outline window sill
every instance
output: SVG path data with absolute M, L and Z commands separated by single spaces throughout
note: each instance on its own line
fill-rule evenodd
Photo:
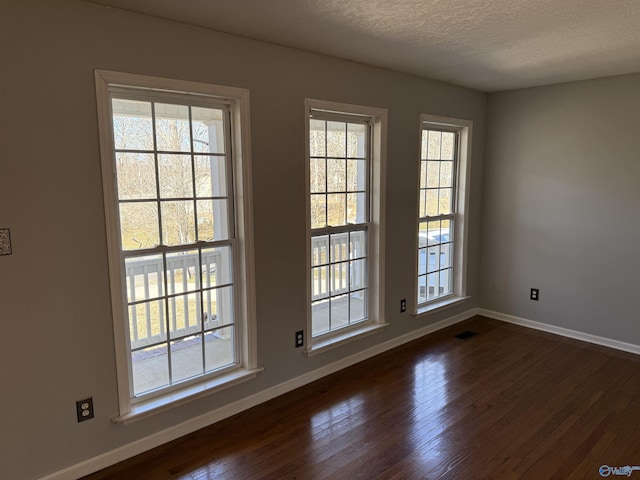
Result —
M 129 412 L 113 418 L 112 421 L 117 424 L 128 424 L 168 410 L 178 406 L 255 378 L 258 373 L 264 369 L 257 368 L 255 369 L 238 369 L 221 376 L 203 382 L 144 401 L 132 405 Z
M 418 319 L 423 318 L 427 316 L 455 306 L 460 304 L 472 297 L 468 296 L 451 296 L 444 299 L 419 307 L 416 312 L 412 315 Z
M 390 324 L 387 323 L 369 323 L 360 327 L 347 330 L 343 333 L 335 335 L 332 335 L 328 338 L 320 338 L 312 342 L 312 344 L 304 351 L 309 357 L 332 349 L 350 342 L 364 337 L 381 331 Z

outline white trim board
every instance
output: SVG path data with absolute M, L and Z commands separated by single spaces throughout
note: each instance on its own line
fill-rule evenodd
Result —
M 607 338 L 560 327 L 519 317 L 479 308 L 477 314 L 486 317 L 505 322 L 562 336 L 602 346 L 635 354 L 640 354 L 640 346 L 620 341 Z
M 75 480 L 191 433 L 227 418 L 319 379 L 382 353 L 429 334 L 471 318 L 479 314 L 478 308 L 473 308 L 459 314 L 384 342 L 335 362 L 292 379 L 182 423 L 153 434 L 41 478 L 40 480 Z

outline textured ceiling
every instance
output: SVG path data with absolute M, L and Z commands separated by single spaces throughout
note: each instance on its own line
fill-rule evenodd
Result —
M 87 0 L 93 2 L 181 22 L 414 74 L 484 91 L 496 91 L 636 72 L 640 72 L 640 0 L 179 0 Z

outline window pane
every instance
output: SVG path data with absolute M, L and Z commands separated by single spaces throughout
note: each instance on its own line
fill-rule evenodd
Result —
M 160 342 L 166 340 L 166 318 L 163 300 L 155 300 L 155 301 L 139 303 L 134 305 L 130 305 L 128 309 L 130 338 L 132 348 L 139 348 L 154 343 Z
M 433 188 L 440 186 L 440 162 L 434 161 L 429 161 L 427 162 L 422 162 L 427 164 L 426 177 L 426 187 Z
M 311 273 L 312 277 L 311 281 L 312 285 L 312 299 L 315 300 L 322 299 L 328 297 L 330 293 L 329 284 L 329 266 L 323 266 L 321 267 L 313 267 Z
M 365 191 L 366 187 L 366 160 L 347 160 L 347 191 Z
M 168 349 L 166 344 L 156 346 L 137 351 L 132 353 L 132 362 L 133 384 L 134 396 L 148 391 L 169 385 Z
M 202 292 L 202 296 L 203 308 L 201 314 L 202 323 L 205 330 L 209 330 L 218 327 L 222 325 L 221 319 L 219 318 L 217 313 L 218 293 L 218 289 L 207 289 Z
M 144 248 L 151 248 L 156 246 L 160 243 L 159 238 L 159 229 L 157 205 L 156 202 L 139 202 L 135 203 L 121 203 L 119 208 L 120 214 L 121 238 L 122 246 L 123 250 L 132 250 Z
M 419 189 L 423 189 L 427 187 L 427 162 L 421 160 L 420 165 L 420 180 Z
M 326 172 L 326 159 L 311 158 L 310 162 L 310 185 L 312 193 L 325 192 L 327 188 L 326 181 L 327 181 Z
M 214 200 L 197 200 L 198 234 L 198 240 L 204 241 L 223 240 L 230 238 L 228 219 L 228 201 L 223 199 L 218 199 Z
M 426 274 L 427 270 L 427 268 L 428 252 L 426 248 L 420 248 L 418 251 L 418 275 L 422 275 Z
M 337 295 L 339 296 L 332 297 L 330 301 L 331 309 L 331 330 L 338 328 L 343 327 L 348 325 L 349 319 L 349 295 Z
M 439 291 L 439 295 L 447 295 L 452 292 L 451 279 L 451 269 L 447 269 L 439 272 L 439 285 L 440 289 Z
M 453 162 L 448 161 L 440 162 L 440 187 L 453 187 Z
M 430 189 L 426 191 L 426 216 L 434 216 L 438 215 L 438 189 Z
M 312 266 L 327 264 L 329 261 L 329 235 L 323 235 L 321 236 L 313 236 L 311 239 L 311 250 Z
M 179 382 L 203 374 L 202 349 L 202 339 L 199 335 L 171 342 L 171 363 L 172 383 Z
M 440 242 L 441 230 L 441 221 L 432 221 L 427 223 L 428 231 L 427 233 L 428 237 L 428 245 L 432 245 L 436 244 Z
M 439 270 L 439 263 L 440 247 L 437 245 L 428 248 L 427 267 L 427 272 L 430 273 Z
M 428 130 L 424 130 L 422 131 L 421 142 L 421 160 L 426 160 L 428 156 L 429 136 L 429 132 Z
M 428 298 L 434 298 L 440 295 L 440 276 L 437 272 L 435 273 L 431 273 L 427 275 Z
M 426 275 L 423 275 L 418 277 L 418 290 L 417 294 L 418 298 L 418 303 L 423 303 L 427 301 Z
M 311 308 L 312 322 L 312 335 L 315 336 L 320 334 L 329 332 L 329 324 L 330 304 L 329 300 L 318 301 L 312 302 Z
M 347 194 L 347 223 L 351 224 L 362 223 L 366 223 L 366 195 L 363 191 L 362 193 L 353 193 Z
M 194 157 L 196 197 L 214 197 L 227 196 L 225 157 L 203 156 L 198 155 Z
M 326 226 L 327 218 L 327 212 L 326 195 L 323 194 L 319 195 L 311 195 L 311 228 L 322 228 Z
M 117 186 L 118 192 L 118 196 L 120 200 L 140 199 L 153 199 L 157 198 L 156 187 L 156 176 L 154 156 L 152 154 L 132 153 L 116 153 Z
M 438 214 L 443 215 L 450 214 L 452 211 L 452 200 L 451 195 L 453 190 L 449 188 L 444 188 L 439 190 L 439 207 Z
M 346 194 L 329 194 L 327 196 L 328 212 L 327 210 L 328 224 L 331 226 L 340 226 L 346 224 Z
M 112 99 L 114 140 L 115 149 L 142 150 L 153 150 L 154 146 L 153 137 L 153 129 L 151 115 L 151 103 L 131 100 L 116 99 Z
M 361 259 L 359 260 L 354 260 L 350 262 L 349 269 L 350 290 L 356 290 L 364 288 L 367 286 L 367 259 Z
M 234 347 L 235 341 L 235 328 L 231 326 L 205 333 L 205 368 L 206 372 L 210 372 L 231 365 L 235 364 L 235 351 Z
M 451 132 L 442 132 L 442 145 L 441 158 L 444 160 L 454 160 L 454 150 L 455 134 Z
M 191 151 L 191 138 L 189 124 L 189 110 L 187 106 L 155 103 L 157 149 L 160 151 L 178 151 L 187 152 Z
M 442 157 L 440 155 L 441 145 L 441 133 L 437 131 L 429 131 L 428 136 L 428 160 L 438 160 Z
M 163 296 L 165 291 L 164 284 L 164 271 L 162 255 L 149 255 L 145 256 L 125 259 L 125 268 L 127 295 L 127 300 L 129 303 L 156 298 Z
M 349 323 L 355 323 L 367 319 L 367 290 L 363 289 L 352 293 L 350 296 L 350 302 Z
M 203 315 L 208 314 L 209 319 L 213 321 L 212 326 L 220 326 L 234 324 L 233 301 L 233 290 L 232 286 L 227 286 L 204 291 L 203 296 L 204 311 Z
M 337 122 L 327 121 L 327 157 L 346 157 L 346 124 L 342 122 Z
M 346 192 L 346 161 L 339 159 L 327 159 L 327 192 Z
M 200 295 L 196 293 L 185 295 L 180 295 L 168 298 L 168 312 L 171 338 L 181 337 L 201 331 L 202 319 L 200 301 Z
M 428 244 L 428 226 L 427 222 L 422 221 L 419 225 L 419 229 L 418 238 L 419 242 L 418 244 L 419 248 L 426 247 Z
M 203 288 L 208 288 L 232 283 L 232 256 L 231 247 L 218 247 L 212 248 L 202 249 L 201 253 L 202 271 L 202 284 Z
M 160 198 L 189 198 L 193 197 L 193 178 L 191 160 L 190 155 L 171 155 L 166 154 L 158 156 L 158 165 L 160 192 Z
M 165 201 L 161 202 L 162 234 L 162 240 L 164 245 L 183 245 L 195 242 L 195 232 L 194 201 Z
M 325 128 L 326 122 L 322 120 L 311 119 L 309 124 L 310 128 L 310 156 L 326 156 L 326 141 Z
M 445 243 L 440 246 L 440 268 L 446 268 L 452 266 L 452 261 L 453 245 L 450 243 Z
M 341 262 L 336 264 L 331 265 L 330 269 L 331 279 L 331 294 L 334 295 L 344 292 L 348 291 L 348 262 Z
M 350 241 L 349 246 L 349 258 L 354 259 L 367 257 L 367 239 L 365 231 L 352 231 L 349 237 Z
M 197 107 L 192 107 L 192 112 L 193 144 L 193 151 L 197 152 L 216 153 L 225 153 L 225 144 L 224 140 L 225 136 L 223 117 L 224 113 L 221 109 L 216 109 Z
M 442 241 L 453 241 L 453 236 L 454 232 L 451 228 L 451 221 L 449 220 L 442 220 L 441 223 L 441 235 Z
M 330 236 L 331 250 L 331 262 L 347 261 L 349 253 L 348 237 L 348 233 L 341 233 L 339 234 L 334 234 Z
M 421 190 L 419 193 L 419 199 L 420 203 L 419 208 L 419 217 L 421 218 L 426 216 L 427 214 L 426 194 L 426 190 Z
M 366 125 L 350 123 L 347 126 L 347 156 L 350 158 L 360 158 L 364 159 L 366 156 Z
M 168 284 L 167 286 L 169 295 L 186 292 L 194 291 L 200 288 L 200 278 L 197 274 L 199 269 L 199 255 L 197 250 L 192 250 L 166 254 L 166 275 Z

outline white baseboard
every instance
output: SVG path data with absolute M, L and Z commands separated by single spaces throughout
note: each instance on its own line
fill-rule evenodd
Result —
M 555 326 L 514 316 L 480 308 L 476 313 L 480 315 L 509 323 L 546 332 L 586 342 L 619 350 L 635 354 L 640 354 L 640 346 L 620 341 Z
M 252 395 L 200 416 L 138 440 L 41 478 L 40 480 L 75 480 L 191 433 L 227 418 L 326 376 L 436 331 L 463 321 L 472 317 L 479 313 L 477 308 L 472 308 L 462 313 L 405 334 L 382 343 L 333 363 Z

